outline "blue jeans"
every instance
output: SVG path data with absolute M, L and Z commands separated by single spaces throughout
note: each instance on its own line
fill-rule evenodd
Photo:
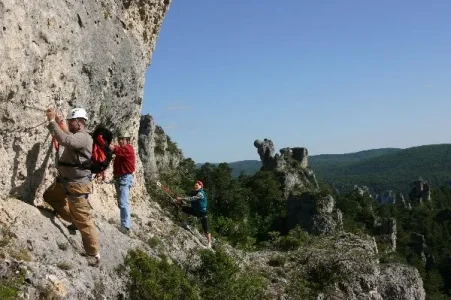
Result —
M 128 228 L 130 228 L 131 224 L 130 210 L 129 199 L 129 195 L 130 189 L 133 183 L 133 174 L 127 174 L 121 176 L 115 177 L 114 181 L 117 194 L 117 203 L 120 210 L 121 226 Z

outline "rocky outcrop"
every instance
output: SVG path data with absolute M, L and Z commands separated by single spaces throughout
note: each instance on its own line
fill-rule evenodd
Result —
M 4 168 L 0 176 L 0 194 L 4 197 L 9 194 L 31 203 L 39 198 L 54 176 L 54 153 L 45 124 L 44 110 L 53 105 L 63 116 L 70 107 L 81 106 L 86 108 L 90 118 L 88 125 L 89 129 L 102 122 L 113 130 L 123 127 L 129 128 L 133 136 L 137 136 L 143 96 L 144 78 L 161 24 L 169 5 L 170 0 L 124 1 L 120 0 L 104 1 L 77 1 L 71 0 L 60 2 L 45 0 L 20 2 L 9 0 L 1 0 L 0 5 L 0 46 L 2 50 L 0 54 L 0 115 L 0 161 Z M 144 192 L 142 176 L 137 176 L 137 188 Z
M 254 145 L 257 149 L 259 155 L 262 162 L 262 169 L 265 170 L 272 170 L 276 169 L 277 165 L 277 161 L 275 157 L 274 158 L 275 150 L 274 145 L 272 141 L 265 138 L 263 141 L 259 140 L 254 140 Z
M 414 232 L 413 231 L 410 235 L 411 241 L 411 246 L 414 251 L 423 262 L 425 267 L 427 271 L 428 270 L 435 264 L 435 257 L 429 253 L 428 249 L 424 235 Z
M 139 156 L 143 165 L 144 174 L 146 179 L 156 180 L 161 172 L 170 172 L 176 169 L 179 164 L 183 159 L 183 155 L 181 151 L 174 142 L 171 141 L 170 137 L 166 135 L 161 127 L 155 124 L 153 118 L 149 115 L 141 116 L 138 141 L 139 149 Z
M 380 274 L 378 280 L 378 289 L 381 299 L 425 299 L 426 295 L 423 287 L 422 280 L 419 273 L 415 268 L 399 264 L 390 264 L 386 265 L 382 265 L 380 269 Z
M 287 201 L 287 221 L 288 229 L 293 229 L 299 224 L 303 230 L 313 234 L 332 234 L 337 231 L 342 229 L 343 222 L 342 221 L 342 214 L 339 210 L 335 208 L 335 199 L 330 195 L 317 195 L 307 192 L 299 196 L 291 195 Z
M 377 198 L 377 201 L 381 204 L 395 204 L 397 200 L 397 198 L 395 192 L 391 190 L 385 190 L 387 191 L 383 191 Z
M 385 253 L 394 252 L 396 251 L 397 241 L 397 234 L 396 219 L 392 218 L 376 218 L 374 226 L 377 233 L 375 237 L 379 245 L 384 245 L 384 249 L 380 249 Z
M 412 201 L 417 203 L 421 203 L 424 201 L 431 201 L 431 192 L 429 183 L 421 178 L 418 179 L 420 180 L 414 181 L 411 185 L 412 187 L 409 196 Z
M 406 300 L 425 300 L 425 294 L 422 281 L 418 271 L 414 268 L 398 264 L 379 264 L 378 250 L 374 239 L 368 236 L 358 236 L 347 233 L 340 233 L 332 236 L 313 237 L 308 243 L 297 250 L 289 253 L 289 259 L 275 266 L 272 262 L 277 258 L 278 253 L 272 252 L 257 252 L 249 254 L 247 262 L 262 273 L 269 279 L 271 299 L 306 299 L 387 300 L 393 299 Z
M 317 189 L 318 185 L 314 172 L 308 167 L 308 153 L 307 149 L 302 147 L 288 148 L 284 148 L 280 150 L 280 154 L 274 154 L 275 150 L 273 142 L 267 139 L 254 141 L 254 145 L 257 149 L 259 155 L 262 162 L 262 170 L 277 172 L 283 176 L 284 180 L 283 184 L 285 196 L 287 196 L 296 190 Z
M 362 186 L 354 185 L 354 191 L 355 191 L 361 196 L 367 195 L 368 197 L 372 198 L 371 192 L 367 186 Z
M 281 149 L 279 154 L 275 154 L 274 144 L 271 140 L 265 139 L 263 141 L 259 140 L 254 141 L 254 145 L 257 149 L 262 163 L 262 171 L 271 171 L 277 173 L 281 179 L 284 194 L 287 205 L 287 225 L 288 229 L 292 229 L 298 225 L 306 231 L 315 234 L 331 234 L 342 228 L 342 215 L 340 211 L 335 208 L 335 199 L 330 195 L 325 195 L 319 196 L 318 191 L 318 184 L 314 172 L 308 167 L 308 150 L 302 147 L 286 148 Z

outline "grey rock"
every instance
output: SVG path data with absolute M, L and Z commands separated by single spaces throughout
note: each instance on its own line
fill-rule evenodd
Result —
M 55 152 L 52 148 L 48 131 L 45 127 L 44 110 L 53 105 L 64 117 L 69 108 L 79 106 L 86 108 L 89 116 L 88 129 L 93 129 L 96 124 L 103 123 L 114 131 L 122 127 L 128 127 L 133 137 L 137 137 L 143 96 L 144 78 L 164 16 L 170 4 L 170 0 L 126 1 L 117 0 L 105 1 L 86 0 L 82 1 L 68 0 L 63 3 L 47 0 L 18 2 L 11 0 L 1 0 L 1 20 L 2 26 L 0 42 L 0 112 L 0 163 L 5 167 L 0 175 L 0 195 L 4 198 L 9 195 L 19 198 L 31 204 L 38 204 L 43 192 L 55 175 Z M 142 176 L 138 176 L 139 186 L 143 186 Z M 132 141 L 136 147 L 136 138 Z
M 396 194 L 392 190 L 388 190 L 383 192 L 382 192 L 377 199 L 380 204 L 395 204 L 397 199 L 396 198 Z
M 283 297 L 287 299 L 322 299 L 359 300 L 363 299 L 372 300 L 390 300 L 395 299 L 408 300 L 425 300 L 425 294 L 422 281 L 418 271 L 414 268 L 397 264 L 379 264 L 377 245 L 372 237 L 366 236 L 358 236 L 348 233 L 340 233 L 336 235 L 315 237 L 313 241 L 297 250 L 290 253 L 289 258 L 283 267 L 275 269 L 267 264 L 268 260 L 279 254 L 265 251 L 250 253 L 246 259 L 247 264 L 251 265 L 269 279 L 269 289 L 270 299 L 278 299 Z M 305 291 L 308 281 L 320 286 L 315 295 L 310 292 L 306 297 Z M 283 273 L 288 283 L 282 283 L 278 278 Z
M 422 235 L 412 231 L 410 235 L 411 237 L 413 251 L 420 257 L 424 264 L 424 266 L 427 270 L 431 268 L 435 263 L 436 262 L 435 257 L 431 254 L 429 253 L 425 237 Z
M 361 187 L 357 185 L 354 185 L 354 191 L 356 191 L 360 196 L 364 196 L 367 191 L 364 187 Z
M 155 124 L 153 118 L 149 115 L 142 116 L 140 121 L 138 145 L 139 149 L 139 157 L 143 165 L 144 173 L 146 180 L 158 180 L 160 173 L 166 173 L 175 171 L 180 162 L 183 160 L 183 155 L 182 151 L 178 149 L 175 143 L 171 141 L 170 137 L 166 135 L 161 127 Z
M 375 238 L 379 241 L 389 246 L 385 250 L 386 254 L 387 253 L 396 251 L 397 239 L 397 234 L 396 219 L 392 218 L 380 218 L 375 220 L 375 227 L 379 234 Z
M 335 210 L 335 203 L 334 198 L 330 195 L 322 197 L 317 197 L 313 193 L 318 191 L 319 187 L 314 172 L 308 167 L 308 151 L 305 147 L 283 148 L 280 150 L 280 154 L 275 154 L 275 149 L 272 141 L 265 138 L 263 141 L 259 140 L 254 140 L 254 145 L 257 149 L 262 163 L 262 170 L 274 172 L 281 178 L 284 198 L 280 200 L 287 202 L 287 223 L 288 229 L 292 229 L 298 225 L 303 229 L 310 233 L 319 234 L 330 234 L 342 228 L 342 217 L 341 212 Z
M 284 193 L 286 197 L 296 190 L 318 189 L 318 184 L 314 173 L 308 166 L 308 153 L 307 149 L 302 147 L 288 148 L 284 148 L 280 150 L 280 155 L 275 153 L 274 143 L 270 140 L 265 138 L 263 141 L 259 140 L 254 140 L 254 145 L 257 149 L 259 155 L 262 162 L 262 166 L 261 170 L 272 171 L 276 172 L 282 175 L 284 179 Z
M 292 229 L 298 225 L 300 225 L 303 230 L 313 234 L 331 234 L 342 228 L 342 215 L 340 211 L 335 208 L 335 199 L 330 195 L 320 196 L 307 192 L 300 196 L 292 195 L 287 199 L 287 225 L 289 229 Z
M 262 162 L 262 169 L 269 170 L 273 170 L 276 166 L 276 160 L 274 157 L 275 150 L 274 145 L 272 141 L 265 138 L 263 141 L 259 140 L 255 140 L 254 142 L 254 146 L 258 149 L 258 153 Z
M 378 290 L 383 299 L 418 300 L 422 300 L 426 298 L 425 292 L 422 285 L 422 280 L 418 271 L 412 267 L 399 264 L 392 264 L 388 265 L 382 265 L 378 282 Z
M 410 185 L 412 186 L 411 190 L 409 194 L 409 198 L 414 202 L 417 203 L 421 203 L 424 201 L 431 201 L 431 192 L 429 183 L 420 177 L 417 181 L 415 181 Z
M 0 261 L 0 279 L 9 279 L 15 277 L 19 271 L 20 271 L 21 267 L 20 263 L 14 260 L 10 260 L 6 260 Z

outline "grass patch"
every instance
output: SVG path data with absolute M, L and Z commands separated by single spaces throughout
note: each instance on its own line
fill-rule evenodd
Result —
M 21 289 L 25 282 L 25 278 L 24 273 L 23 271 L 20 271 L 18 275 L 12 278 L 5 279 L 1 279 L 0 282 L 0 299 L 5 300 L 14 300 L 19 299 L 19 293 Z
M 30 252 L 26 249 L 12 249 L 10 253 L 9 253 L 11 257 L 19 261 L 31 261 L 31 256 Z
M 8 245 L 10 242 L 10 238 L 7 236 L 3 236 L 0 240 L 0 247 L 4 247 Z
M 57 267 L 63 270 L 71 270 L 73 267 L 70 263 L 66 262 L 61 262 L 57 264 Z
M 286 256 L 280 255 L 276 255 L 278 256 L 274 256 L 269 259 L 268 264 L 269 265 L 273 267 L 283 267 L 285 264 L 287 260 Z
M 68 243 L 63 243 L 57 242 L 58 248 L 61 250 L 66 251 L 68 248 Z
M 147 241 L 147 243 L 150 247 L 155 248 L 160 245 L 161 245 L 161 242 L 159 238 L 155 236 L 150 238 Z

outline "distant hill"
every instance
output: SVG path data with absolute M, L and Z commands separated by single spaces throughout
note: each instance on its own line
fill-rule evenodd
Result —
M 318 180 L 329 184 L 333 184 L 340 189 L 352 188 L 355 184 L 368 186 L 377 192 L 389 189 L 396 191 L 407 192 L 411 182 L 421 177 L 436 186 L 444 185 L 451 180 L 451 144 L 440 144 L 438 145 L 428 145 L 404 149 L 392 148 L 375 149 L 345 154 L 328 154 L 309 156 L 309 165 L 314 171 Z M 260 169 L 262 163 L 258 160 L 247 160 L 228 163 L 237 177 L 241 172 L 252 175 Z
M 240 161 L 228 163 L 231 168 L 232 168 L 232 176 L 237 177 L 242 173 L 246 175 L 252 175 L 256 173 L 261 167 L 261 161 L 259 160 L 242 160 L 244 161 Z M 195 167 L 199 168 L 205 163 L 197 163 Z M 214 165 L 218 165 L 220 163 L 211 163 Z
M 368 159 L 396 152 L 403 150 L 399 148 L 382 148 L 380 149 L 374 149 L 361 151 L 353 153 L 339 154 L 325 154 L 309 156 L 309 163 L 312 167 L 313 165 L 317 166 L 323 163 L 330 164 L 330 163 L 335 164 L 359 162 Z
M 309 156 L 309 164 L 314 170 L 316 172 L 318 167 L 321 169 L 331 167 L 331 166 L 340 167 L 346 164 L 355 162 L 359 162 L 365 159 L 371 158 L 398 151 L 403 149 L 395 148 L 384 148 L 380 149 L 375 149 L 362 151 L 354 153 L 342 154 L 326 154 L 313 156 Z M 251 175 L 257 172 L 261 167 L 261 160 L 246 160 L 242 161 L 231 162 L 227 164 L 233 169 L 234 176 L 238 176 L 242 172 L 247 175 Z M 200 166 L 203 164 L 197 164 Z
M 319 179 L 327 183 L 333 184 L 340 189 L 352 187 L 355 184 L 366 185 L 377 192 L 389 189 L 396 191 L 407 192 L 409 189 L 409 184 L 420 177 L 428 181 L 435 186 L 440 186 L 446 184 L 451 178 L 451 144 L 441 144 L 439 145 L 429 145 L 409 148 L 401 150 L 394 150 L 385 154 L 362 159 L 360 161 L 330 164 L 325 163 L 317 164 L 312 158 L 311 166 Z

